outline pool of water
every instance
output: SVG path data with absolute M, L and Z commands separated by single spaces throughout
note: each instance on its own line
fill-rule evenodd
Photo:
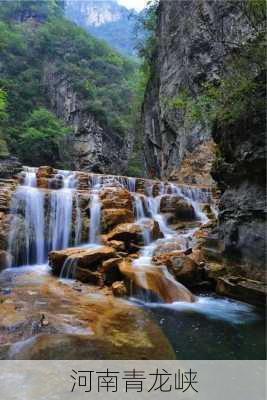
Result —
M 196 303 L 178 303 L 168 304 L 142 303 L 145 309 L 149 310 L 169 340 L 175 352 L 177 359 L 266 359 L 266 346 L 265 342 L 266 334 L 266 330 L 264 314 L 263 310 L 241 302 L 209 295 L 205 296 L 201 295 Z

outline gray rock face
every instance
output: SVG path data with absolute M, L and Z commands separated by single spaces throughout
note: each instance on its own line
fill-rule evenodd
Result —
M 223 192 L 220 202 L 219 225 L 219 235 L 224 244 L 224 255 L 231 260 L 235 261 L 243 266 L 250 277 L 261 279 L 265 278 L 265 267 L 266 195 L 265 178 L 266 174 L 265 153 L 265 114 L 257 111 L 256 115 L 250 115 L 249 122 L 239 121 L 234 125 L 214 128 L 213 135 L 221 153 L 213 170 L 213 175 Z M 258 95 L 263 97 L 264 105 L 264 91 Z
M 8 156 L 4 158 L 0 158 L 0 179 L 8 179 L 13 177 L 17 174 L 22 170 L 22 166 L 18 159 L 16 157 L 12 156 Z
M 154 58 L 155 67 L 147 88 L 143 110 L 146 167 L 148 175 L 169 178 L 181 174 L 184 162 L 193 155 L 197 158 L 197 153 L 211 137 L 211 130 L 203 125 L 186 126 L 183 113 L 178 110 L 171 110 L 166 99 L 171 99 L 186 89 L 190 96 L 198 96 L 202 82 L 216 82 L 227 65 L 228 56 L 236 46 L 252 37 L 253 32 L 247 21 L 241 12 L 242 2 L 198 0 L 190 1 L 173 1 L 166 0 L 160 1 L 157 20 L 157 46 Z M 265 255 L 264 251 L 265 233 L 264 207 L 265 208 L 264 116 L 256 115 L 250 117 L 251 124 L 240 121 L 234 126 L 215 127 L 212 136 L 218 147 L 220 158 L 216 160 L 212 176 L 217 182 L 223 194 L 220 203 L 218 232 L 224 248 L 223 254 L 230 263 L 244 267 L 245 274 L 255 278 L 264 278 L 264 269 Z
M 52 109 L 58 117 L 63 118 L 65 122 L 73 128 L 73 132 L 63 142 L 60 150 L 62 159 L 67 166 L 71 169 L 104 173 L 111 173 L 116 174 L 123 173 L 127 166 L 129 147 L 129 140 L 123 138 L 106 128 L 103 128 L 94 115 L 87 110 L 84 109 L 82 100 L 80 99 L 71 86 L 61 73 L 52 65 L 45 67 L 44 76 L 44 86 L 50 100 L 50 105 Z
M 215 0 L 210 1 L 204 0 L 194 1 L 180 0 L 182 1 L 165 0 L 160 2 L 157 19 L 157 45 L 153 68 L 153 73 L 148 85 L 146 92 L 143 111 L 143 119 L 145 142 L 145 150 L 146 168 L 148 176 L 156 176 L 162 178 L 170 178 L 180 167 L 182 161 L 200 145 L 211 138 L 210 129 L 202 124 L 193 124 L 187 127 L 182 110 L 170 108 L 169 101 L 180 95 L 184 89 L 193 97 L 199 94 L 203 82 L 217 80 L 226 56 L 237 41 L 241 41 L 248 33 L 247 25 L 240 20 L 240 10 L 230 2 Z

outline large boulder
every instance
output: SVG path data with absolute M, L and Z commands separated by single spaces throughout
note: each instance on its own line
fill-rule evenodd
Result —
M 172 219 L 181 220 L 192 220 L 196 218 L 194 209 L 190 203 L 186 201 L 183 197 L 176 195 L 164 195 L 161 200 L 160 206 L 160 210 L 162 213 L 166 213 L 172 215 Z
M 128 209 L 122 208 L 124 209 L 116 208 L 109 208 L 107 209 L 103 209 L 101 215 L 101 225 L 103 229 L 103 231 L 107 231 L 114 227 L 115 226 L 121 223 L 132 223 L 134 220 L 133 211 Z
M 191 287 L 195 285 L 199 280 L 200 276 L 199 275 L 198 265 L 190 256 L 186 256 L 182 251 L 173 251 L 175 252 L 168 253 L 153 257 L 153 262 L 158 265 L 166 265 L 168 269 L 176 279 L 178 281 L 186 285 Z
M 106 240 L 109 241 L 120 241 L 128 243 L 130 242 L 141 243 L 143 239 L 143 233 L 142 229 L 140 225 L 136 223 L 125 223 L 117 225 L 111 232 L 109 232 L 106 236 Z
M 195 285 L 199 280 L 199 276 L 198 265 L 188 256 L 182 255 L 184 256 L 178 255 L 180 256 L 173 256 L 171 259 L 171 264 L 169 269 L 172 274 L 173 274 L 178 281 L 186 285 L 191 287 Z
M 147 234 L 149 235 L 151 239 L 155 240 L 163 236 L 160 231 L 159 226 L 157 222 L 153 220 L 147 219 L 141 225 L 136 223 L 125 223 L 118 225 L 110 232 L 106 236 L 106 241 L 115 241 L 113 240 L 125 242 L 127 244 L 133 243 L 138 244 L 143 244 L 144 240 L 144 231 L 146 230 Z
M 93 248 L 84 247 L 78 248 L 70 248 L 58 251 L 53 251 L 49 253 L 49 263 L 55 275 L 60 275 L 65 262 L 68 259 L 74 263 L 76 268 L 83 268 L 95 271 L 99 265 L 101 265 L 102 261 L 115 256 L 115 251 L 113 248 L 106 246 L 98 246 Z
M 119 265 L 121 273 L 125 276 L 136 285 L 140 287 L 153 293 L 159 298 L 163 300 L 167 303 L 171 303 L 177 301 L 195 302 L 195 296 L 185 287 L 180 283 L 175 281 L 173 277 L 168 271 L 165 266 L 158 266 L 154 265 L 141 267 L 136 268 L 130 260 L 123 259 Z

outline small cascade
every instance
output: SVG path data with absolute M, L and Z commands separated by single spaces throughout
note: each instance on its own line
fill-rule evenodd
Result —
M 99 190 L 101 189 L 102 185 L 101 179 L 97 176 L 94 176 L 93 180 L 91 181 L 91 185 L 92 189 L 91 189 L 90 212 L 90 216 L 89 239 L 89 244 L 99 244 L 100 240 L 99 235 L 100 237 L 100 233 L 101 209 L 101 204 L 99 198 Z
M 145 218 L 151 218 L 158 222 L 159 226 L 164 238 L 151 242 L 150 238 L 146 236 L 146 231 L 144 227 L 145 247 L 141 250 L 139 258 L 132 262 L 132 267 L 127 270 L 128 274 L 138 286 L 144 289 L 150 290 L 155 293 L 166 302 L 170 302 L 183 299 L 185 301 L 194 302 L 194 296 L 181 284 L 175 280 L 166 267 L 162 266 L 159 268 L 153 264 L 152 258 L 157 247 L 161 243 L 179 239 L 180 244 L 184 243 L 183 249 L 186 250 L 187 246 L 187 238 L 193 235 L 197 228 L 193 228 L 186 233 L 180 234 L 170 228 L 167 223 L 165 218 L 160 211 L 161 200 L 164 195 L 178 196 L 183 198 L 193 207 L 196 217 L 204 224 L 209 220 L 201 209 L 200 202 L 210 203 L 210 194 L 197 189 L 192 189 L 185 187 L 180 187 L 171 183 L 166 183 L 160 182 L 158 186 L 157 196 L 153 196 L 154 189 L 153 185 L 149 185 L 145 189 L 144 201 L 145 207 L 139 193 L 133 195 L 136 222 L 141 225 Z
M 18 187 L 12 199 L 10 210 L 13 216 L 11 222 L 11 227 L 9 235 L 9 240 L 8 251 L 13 257 L 12 264 L 14 265 L 43 264 L 46 258 L 45 254 L 44 237 L 44 193 L 37 188 L 36 170 L 28 168 L 24 173 L 22 185 Z
M 68 256 L 65 261 L 60 274 L 60 278 L 63 279 L 73 279 L 75 275 L 75 271 L 77 267 L 77 259 L 74 257 Z
M 146 197 L 146 207 L 151 218 L 158 222 L 161 231 L 165 238 L 166 237 L 173 235 L 175 233 L 168 226 L 164 217 L 160 212 L 160 205 L 162 197 L 164 193 L 160 193 L 158 196 L 154 197 Z
M 136 178 L 132 177 L 129 177 L 110 175 L 90 174 L 89 181 L 89 185 L 91 188 L 98 184 L 102 186 L 119 186 L 123 187 L 132 193 L 135 193 L 136 189 Z
M 49 231 L 48 248 L 52 250 L 57 250 L 65 248 L 71 246 L 71 236 L 73 204 L 73 199 L 75 184 L 75 177 L 74 173 L 67 171 L 58 171 L 58 175 L 62 177 L 63 183 L 63 188 L 58 190 L 52 190 L 50 198 L 50 212 Z

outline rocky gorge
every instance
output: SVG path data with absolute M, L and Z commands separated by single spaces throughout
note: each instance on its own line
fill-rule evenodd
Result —
M 147 324 L 142 334 L 137 327 L 134 346 L 137 356 L 148 358 L 153 357 L 149 349 L 155 349 L 154 335 L 158 325 L 147 315 L 149 311 L 135 304 L 135 300 L 145 305 L 192 305 L 192 310 L 202 308 L 201 312 L 214 313 L 218 318 L 227 319 L 233 311 L 231 303 L 207 297 L 208 305 L 202 305 L 201 294 L 215 292 L 258 305 L 263 305 L 265 297 L 263 284 L 239 276 L 226 268 L 221 259 L 216 257 L 216 243 L 208 234 L 216 222 L 216 202 L 213 197 L 211 188 L 119 176 L 57 170 L 50 167 L 30 168 L 23 167 L 18 175 L 1 180 L 1 265 L 3 269 L 1 276 L 1 357 L 22 358 L 39 358 L 62 357 L 58 340 L 74 348 L 72 353 L 68 350 L 66 357 L 95 358 L 102 357 L 95 353 L 99 347 L 105 358 L 133 357 L 133 345 L 129 329 L 132 323 L 140 323 L 143 318 Z M 163 349 L 162 358 L 174 358 L 169 342 L 160 330 L 156 335 L 162 337 Z M 83 341 L 90 347 L 81 355 L 75 350 Z M 99 342 L 99 330 L 105 329 L 105 346 Z M 64 307 L 73 309 L 71 320 L 64 315 Z M 225 308 L 222 316 L 216 311 L 217 302 Z M 243 312 L 253 315 L 248 306 L 239 306 L 233 302 L 233 307 L 245 307 Z M 109 312 L 114 308 L 115 315 Z M 103 315 L 96 318 L 95 313 Z M 126 333 L 124 323 L 128 326 Z
M 218 1 L 167 1 L 159 1 L 156 11 L 156 43 L 151 58 L 151 72 L 145 94 L 142 117 L 143 121 L 146 167 L 147 175 L 191 184 L 200 184 L 217 185 L 220 200 L 218 207 L 218 225 L 211 233 L 211 240 L 220 243 L 217 250 L 230 267 L 236 266 L 240 273 L 252 279 L 266 281 L 265 262 L 265 219 L 266 213 L 265 190 L 265 179 L 266 173 L 264 147 L 265 138 L 264 97 L 265 68 L 262 56 L 257 61 L 252 82 L 259 82 L 254 99 L 257 109 L 250 107 L 247 102 L 241 112 L 225 121 L 218 117 L 211 123 L 205 116 L 203 103 L 210 101 L 207 108 L 212 110 L 212 101 L 209 97 L 209 90 L 214 92 L 230 77 L 234 68 L 240 74 L 249 75 L 248 70 L 254 68 L 247 53 L 242 55 L 242 47 L 256 46 L 264 31 L 264 16 L 256 22 L 252 18 L 252 12 L 246 2 Z M 229 98 L 223 108 L 223 112 L 231 114 L 230 110 L 236 108 L 242 91 L 234 98 Z M 203 112 L 195 119 L 188 116 L 188 107 L 190 113 L 196 104 Z M 243 56 L 247 70 L 243 71 L 240 65 Z M 234 91 L 234 79 L 228 89 Z M 236 63 L 231 64 L 233 57 Z
M 143 48 L 144 65 L 138 66 L 67 20 L 64 15 L 64 2 L 34 2 L 19 2 L 14 9 L 0 0 L 0 26 L 7 40 L 0 49 L 3 54 L 0 70 L 0 359 L 262 359 L 265 355 L 265 326 L 266 284 L 265 261 L 265 168 L 264 135 L 265 131 L 264 86 L 265 79 L 262 66 L 262 19 L 258 22 L 259 3 L 211 0 L 178 1 L 162 0 L 148 4 L 147 22 L 155 25 Z M 85 12 L 96 22 L 94 3 L 81 2 L 77 10 L 73 1 L 67 1 L 76 17 Z M 107 24 L 113 23 L 112 8 L 107 0 L 101 5 L 108 9 Z

